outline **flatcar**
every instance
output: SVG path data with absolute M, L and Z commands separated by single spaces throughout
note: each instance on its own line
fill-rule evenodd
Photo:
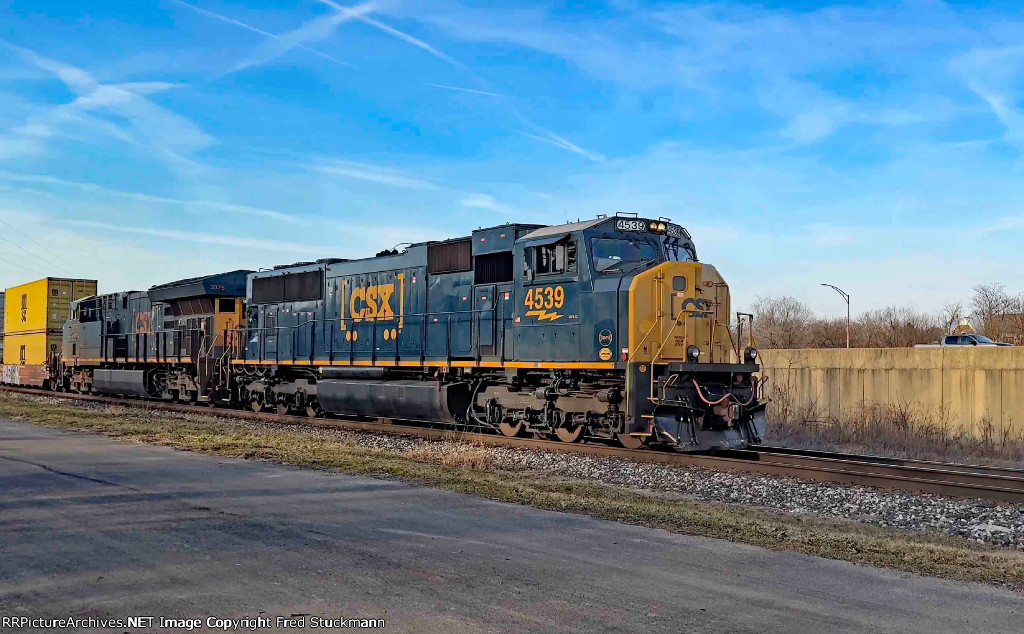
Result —
M 730 328 L 730 288 L 712 265 L 699 262 L 692 238 L 684 228 L 667 220 L 618 215 L 554 226 L 511 224 L 479 229 L 456 239 L 412 244 L 360 260 L 330 259 L 285 265 L 257 272 L 239 271 L 156 286 L 145 292 L 112 293 L 73 302 L 49 385 L 63 389 L 236 406 L 313 416 L 332 414 L 433 422 L 515 436 L 530 435 L 569 442 L 604 439 L 635 449 L 651 444 L 684 452 L 734 448 L 760 443 L 765 427 L 765 404 L 759 392 L 757 352 L 753 345 L 742 346 Z

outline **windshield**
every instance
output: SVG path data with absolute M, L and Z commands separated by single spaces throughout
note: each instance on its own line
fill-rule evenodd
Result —
M 978 343 L 987 344 L 994 344 L 995 342 L 985 336 L 979 335 L 971 335 Z
M 691 243 L 687 242 L 682 242 L 678 240 L 670 240 L 665 243 L 666 254 L 668 261 L 689 262 L 696 262 L 696 254 Z
M 658 253 L 657 249 L 654 244 L 632 240 L 608 238 L 597 238 L 592 241 L 592 247 L 595 270 L 600 272 L 612 269 L 619 269 L 620 265 L 657 259 Z

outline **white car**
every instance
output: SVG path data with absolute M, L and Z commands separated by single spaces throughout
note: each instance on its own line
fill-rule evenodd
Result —
M 920 348 L 957 347 L 975 346 L 996 347 L 1001 347 L 1012 346 L 1012 344 L 995 342 L 987 337 L 977 334 L 963 334 L 959 335 L 950 335 L 946 336 L 937 344 L 926 344 L 914 346 Z

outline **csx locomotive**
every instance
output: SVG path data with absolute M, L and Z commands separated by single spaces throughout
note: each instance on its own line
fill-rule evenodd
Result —
M 415 244 L 359 260 L 330 259 L 292 264 L 261 272 L 237 271 L 158 286 L 146 292 L 113 293 L 73 302 L 59 357 L 51 362 L 51 386 L 64 389 L 239 406 L 282 413 L 335 414 L 437 422 L 463 427 L 492 429 L 511 437 L 529 434 L 575 443 L 585 439 L 613 439 L 632 449 L 651 443 L 686 452 L 758 444 L 764 431 L 764 405 L 759 394 L 757 350 L 740 345 L 730 328 L 730 289 L 713 266 L 699 262 L 690 233 L 672 222 L 620 215 L 555 226 L 512 224 L 476 230 L 469 237 Z

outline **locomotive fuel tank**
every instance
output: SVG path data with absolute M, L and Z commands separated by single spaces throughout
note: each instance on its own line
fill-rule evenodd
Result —
M 390 418 L 406 420 L 453 423 L 463 420 L 470 403 L 470 385 L 463 382 L 438 385 L 431 382 L 408 380 L 377 381 L 353 379 L 329 379 L 318 381 L 316 388 L 320 405 L 328 412 L 339 414 Z

